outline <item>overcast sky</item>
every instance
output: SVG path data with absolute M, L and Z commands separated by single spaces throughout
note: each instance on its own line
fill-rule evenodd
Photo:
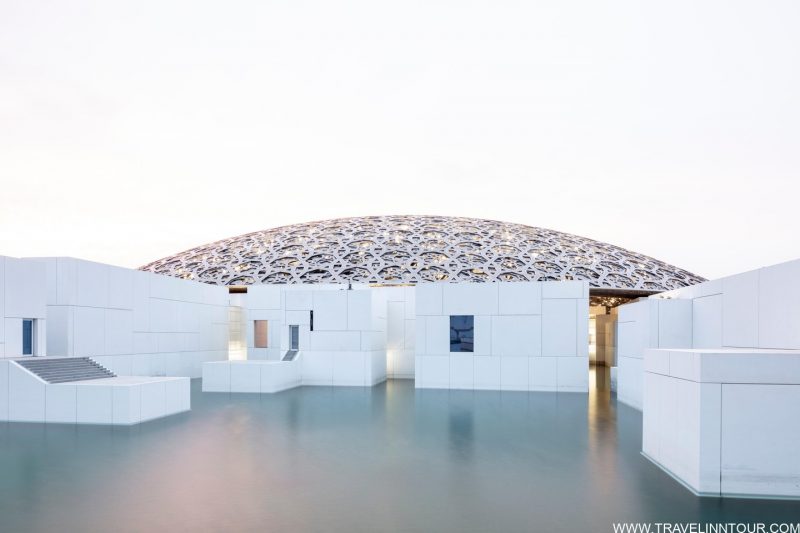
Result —
M 0 254 L 13 256 L 68 255 L 132 267 L 213 240 L 285 224 L 343 216 L 383 214 L 436 214 L 490 218 L 561 230 L 620 245 L 712 278 L 800 257 L 800 1 L 464 1 L 342 2 L 315 0 L 221 2 L 0 0 Z

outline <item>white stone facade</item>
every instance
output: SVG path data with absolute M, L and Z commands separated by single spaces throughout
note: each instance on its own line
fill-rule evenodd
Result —
M 581 281 L 531 282 L 472 284 L 425 284 L 416 287 L 416 386 L 422 388 L 563 391 L 586 392 L 588 388 L 588 283 Z M 449 319 L 451 315 L 474 315 L 474 349 L 472 353 L 450 352 L 449 335 Z
M 47 355 L 74 357 L 88 356 L 117 374 L 127 376 L 175 376 L 200 377 L 202 362 L 228 359 L 228 292 L 226 288 L 71 258 L 43 258 L 35 259 L 46 271 Z
M 618 399 L 641 410 L 643 378 L 643 359 L 645 351 L 650 348 L 707 348 L 800 349 L 800 259 L 716 280 L 708 281 L 694 286 L 663 293 L 619 307 L 618 344 Z
M 777 350 L 727 348 L 719 349 L 647 350 L 645 358 L 642 449 L 644 454 L 699 495 L 749 497 L 800 497 L 800 456 L 797 452 L 797 443 L 800 438 L 800 423 L 797 417 L 797 408 L 800 403 L 800 350 Z
M 34 320 L 33 332 L 32 355 L 43 355 L 47 353 L 46 320 L 47 316 L 46 297 L 46 276 L 44 266 L 31 260 L 0 256 L 0 357 L 19 357 L 23 355 L 23 319 Z

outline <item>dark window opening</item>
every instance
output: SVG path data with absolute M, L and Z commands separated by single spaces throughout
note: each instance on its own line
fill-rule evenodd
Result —
M 24 319 L 22 323 L 22 355 L 33 355 L 33 320 L 29 319 Z
M 450 318 L 450 352 L 474 352 L 474 315 L 452 315 Z
M 299 350 L 299 325 L 289 325 L 289 334 L 290 332 L 289 341 L 290 339 L 289 348 L 291 350 Z

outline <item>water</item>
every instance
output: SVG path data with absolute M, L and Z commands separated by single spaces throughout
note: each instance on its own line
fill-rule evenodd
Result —
M 599 385 L 589 394 L 517 393 L 415 390 L 411 381 L 391 381 L 371 389 L 306 387 L 271 395 L 237 395 L 202 393 L 198 379 L 192 383 L 192 412 L 130 428 L 0 423 L 0 532 L 49 531 L 534 531 L 611 531 L 612 522 L 629 521 L 668 522 L 800 521 L 800 502 L 697 498 L 641 456 L 641 414 L 611 398 Z

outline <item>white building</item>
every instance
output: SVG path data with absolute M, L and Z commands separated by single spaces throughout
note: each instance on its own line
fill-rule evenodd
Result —
M 643 453 L 698 494 L 767 497 L 800 497 L 800 456 L 795 449 L 800 433 L 797 414 L 800 404 L 800 259 L 656 295 L 619 308 L 619 343 L 618 400 L 643 410 Z
M 619 400 L 643 411 L 643 453 L 699 495 L 800 496 L 800 456 L 794 453 L 800 425 L 795 414 L 800 402 L 800 260 L 710 282 L 651 258 L 592 240 L 538 228 L 475 219 L 403 216 L 344 219 L 276 228 L 202 246 L 133 270 L 69 258 L 0 259 L 0 421 L 133 424 L 190 409 L 189 378 L 201 378 L 205 392 L 275 393 L 296 386 L 372 386 L 387 379 L 414 379 L 417 388 L 587 393 L 590 365 L 613 366 Z

